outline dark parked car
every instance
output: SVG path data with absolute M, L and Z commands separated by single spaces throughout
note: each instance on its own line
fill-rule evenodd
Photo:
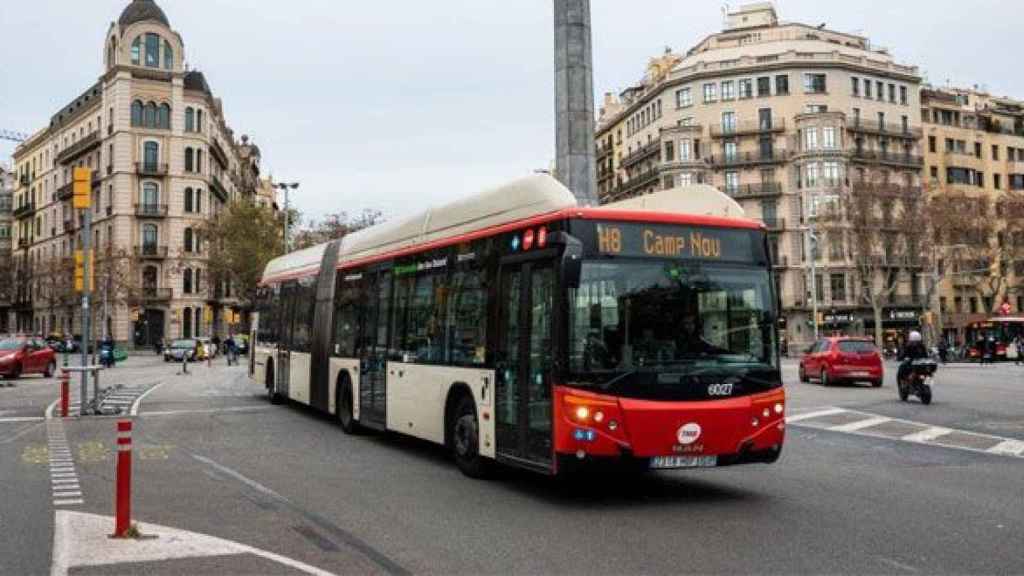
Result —
M 166 362 L 182 362 L 184 356 L 187 356 L 189 362 L 197 360 L 196 355 L 197 341 L 193 339 L 180 339 L 172 342 L 170 346 L 164 348 L 164 358 Z
M 13 337 L 0 341 L 0 376 L 15 379 L 28 374 L 41 374 L 48 378 L 53 376 L 56 370 L 56 358 L 55 353 L 42 339 L 29 337 Z
M 817 379 L 824 387 L 837 382 L 868 381 L 875 387 L 882 386 L 884 374 L 881 356 L 878 349 L 871 340 L 863 338 L 843 337 L 830 337 L 821 339 L 810 348 L 801 360 L 799 370 L 801 382 L 807 382 L 811 379 Z

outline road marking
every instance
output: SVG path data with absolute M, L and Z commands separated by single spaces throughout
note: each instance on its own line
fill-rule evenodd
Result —
M 84 504 L 84 500 L 80 499 L 56 499 L 52 501 L 54 506 L 63 506 L 80 505 Z
M 805 420 L 847 412 L 847 410 L 840 408 L 829 408 L 820 410 L 793 415 L 786 418 L 786 422 L 789 423 L 799 422 Z
M 953 430 L 948 428 L 940 427 L 930 427 L 920 432 L 909 434 L 901 438 L 901 440 L 911 442 L 926 443 L 934 440 L 940 437 L 951 433 Z
M 1024 455 L 1024 442 L 1017 440 L 1007 439 L 993 447 L 988 449 L 987 452 L 998 454 L 1007 454 L 1016 456 L 1020 456 Z
M 54 491 L 53 496 L 57 498 L 78 497 L 82 497 L 82 492 L 79 490 L 72 490 L 68 491 Z
M 65 576 L 71 568 L 91 566 L 114 566 L 131 563 L 135 564 L 191 558 L 247 554 L 254 555 L 312 576 L 334 576 L 332 573 L 294 559 L 243 544 L 203 534 L 146 523 L 139 523 L 140 532 L 157 538 L 139 540 L 125 539 L 111 539 L 108 535 L 112 518 L 98 515 L 60 510 L 55 513 L 55 520 L 51 572 L 51 576 Z
M 845 432 L 852 432 L 868 428 L 887 422 L 891 421 L 891 418 L 878 416 L 846 424 L 835 426 L 828 428 L 830 431 Z
M 141 414 L 142 417 L 159 416 L 167 416 L 191 414 L 211 414 L 236 412 L 260 411 L 273 409 L 271 407 L 257 406 L 251 407 L 240 407 L 216 409 L 177 410 L 171 411 L 162 411 L 146 412 Z
M 49 472 L 51 483 L 52 502 L 54 506 L 76 506 L 84 504 L 84 500 L 71 452 L 67 442 L 62 419 L 49 419 L 47 423 L 48 448 L 46 449 L 50 466 Z
M 9 417 L 5 418 L 0 418 L 0 423 L 15 423 L 36 422 L 44 421 L 44 417 Z

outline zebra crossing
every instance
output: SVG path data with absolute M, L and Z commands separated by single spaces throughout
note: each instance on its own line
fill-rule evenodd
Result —
M 943 427 L 837 407 L 827 407 L 795 414 L 787 418 L 787 425 L 894 440 L 911 443 L 1024 459 L 1024 441 L 986 434 Z
M 52 502 L 55 507 L 64 506 L 76 506 L 84 504 L 84 499 L 74 462 L 61 419 L 52 419 L 47 422 L 48 452 L 50 471 Z
M 153 382 L 128 386 L 124 385 L 116 385 L 101 391 L 101 400 L 98 411 L 101 415 L 125 415 L 129 414 L 136 401 L 153 390 L 162 383 Z M 68 416 L 73 417 L 80 417 L 82 408 L 81 397 L 77 386 L 72 386 L 70 392 Z M 59 399 L 47 407 L 46 418 L 53 418 L 58 410 Z

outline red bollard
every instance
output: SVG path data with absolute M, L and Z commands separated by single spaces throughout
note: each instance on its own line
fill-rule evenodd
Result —
M 131 525 L 131 483 L 132 441 L 131 437 L 132 421 L 118 421 L 117 426 L 117 455 L 116 478 L 115 513 L 115 529 L 113 537 L 118 538 L 124 538 Z
M 62 418 L 67 418 L 69 409 L 69 393 L 70 395 L 69 386 L 70 374 L 67 372 L 62 372 L 60 379 L 60 413 Z

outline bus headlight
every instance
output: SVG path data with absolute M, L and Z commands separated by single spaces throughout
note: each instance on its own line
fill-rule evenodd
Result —
M 779 415 L 783 413 L 784 409 L 784 405 L 781 403 L 776 403 L 774 407 L 775 413 Z
M 575 413 L 576 418 L 581 421 L 585 421 L 589 419 L 590 415 L 590 411 L 588 407 L 584 406 L 577 406 Z

